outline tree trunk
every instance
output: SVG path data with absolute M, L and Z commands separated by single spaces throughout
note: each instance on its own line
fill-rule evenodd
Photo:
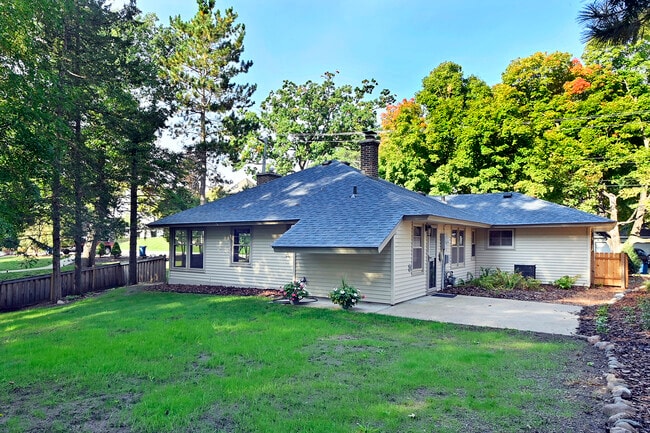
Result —
M 83 239 L 84 205 L 83 201 L 84 197 L 82 181 L 82 154 L 81 149 L 82 143 L 80 114 L 77 113 L 74 130 L 74 140 L 72 148 L 72 152 L 73 162 L 72 166 L 74 195 L 74 212 L 73 233 L 75 250 L 74 259 L 74 282 L 73 293 L 77 294 L 82 292 L 81 282 L 82 280 L 82 255 L 84 244 Z
M 61 193 L 61 179 L 60 175 L 61 169 L 60 157 L 58 149 L 54 148 L 54 156 L 52 178 L 52 197 L 51 201 L 52 207 L 51 211 L 52 223 L 53 266 L 52 273 L 50 293 L 50 301 L 55 302 L 62 298 L 61 272 L 61 240 L 60 236 L 61 230 L 61 205 L 60 201 Z
M 136 146 L 137 145 L 133 144 L 133 150 L 131 155 L 130 168 L 130 218 L 129 225 L 130 229 L 129 244 L 129 284 L 134 285 L 138 283 L 137 260 L 138 218 L 137 220 L 138 204 L 138 188 L 139 184 L 138 179 L 138 166 Z
M 645 217 L 647 212 L 648 198 L 648 185 L 642 185 L 641 188 L 638 204 L 634 216 L 634 222 L 630 232 L 630 236 L 640 236 L 640 232 L 643 225 L 645 221 Z M 643 140 L 645 149 L 650 149 L 650 139 L 644 136 Z
M 202 205 L 206 203 L 207 175 L 207 147 L 206 116 L 205 112 L 203 111 L 200 118 L 201 136 L 201 142 L 199 145 L 198 152 L 200 184 L 200 204 Z
M 620 237 L 619 228 L 618 223 L 615 227 L 608 232 L 610 236 L 608 243 L 612 252 L 621 252 L 622 247 Z M 603 195 L 608 199 L 609 203 L 609 218 L 615 221 L 618 221 L 617 196 L 614 194 L 603 190 Z

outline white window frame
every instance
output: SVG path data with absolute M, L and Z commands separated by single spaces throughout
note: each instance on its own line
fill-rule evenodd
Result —
M 425 230 L 422 225 L 413 225 L 411 233 L 412 234 L 411 251 L 412 255 L 411 266 L 411 272 L 424 272 L 424 264 Z M 419 267 L 416 267 L 418 259 L 419 261 Z M 419 235 L 415 234 L 419 229 Z
M 466 227 L 452 227 L 451 231 L 450 242 L 450 262 L 451 266 L 456 267 L 465 267 L 466 251 Z
M 232 266 L 251 266 L 252 241 L 253 237 L 251 226 L 243 226 L 239 227 L 233 227 L 231 231 L 231 237 L 230 262 Z M 248 244 L 243 244 L 235 240 L 239 240 L 242 233 L 248 233 Z M 245 259 L 242 260 L 240 252 L 242 247 L 248 247 L 248 251 L 245 255 Z
M 472 229 L 471 232 L 471 240 L 470 238 L 471 244 L 470 246 L 471 250 L 471 260 L 475 260 L 476 258 L 476 230 Z
M 486 244 L 488 249 L 515 249 L 515 229 L 489 229 L 487 235 L 487 240 Z M 505 231 L 510 233 L 511 245 L 503 245 L 502 240 L 502 235 Z M 499 245 L 495 245 L 491 244 L 492 238 L 492 233 L 499 233 Z

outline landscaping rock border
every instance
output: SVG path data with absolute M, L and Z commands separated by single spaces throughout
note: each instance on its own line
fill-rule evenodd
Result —
M 632 395 L 630 388 L 625 380 L 617 375 L 618 371 L 624 369 L 625 365 L 621 363 L 616 355 L 616 344 L 601 339 L 600 335 L 593 335 L 586 338 L 588 342 L 596 348 L 604 351 L 607 361 L 608 371 L 605 375 L 607 390 L 610 396 L 610 403 L 606 404 L 602 408 L 604 415 L 608 417 L 607 423 L 610 433 L 639 433 L 638 429 L 642 427 L 641 420 L 637 418 L 638 410 L 630 399 Z M 613 304 L 621 299 L 625 296 L 627 292 L 617 294 L 607 303 Z

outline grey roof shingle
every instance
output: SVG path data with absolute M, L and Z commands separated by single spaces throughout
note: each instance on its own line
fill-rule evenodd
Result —
M 382 180 L 369 177 L 357 170 L 337 161 L 322 165 L 289 175 L 210 203 L 169 216 L 149 225 L 153 227 L 250 223 L 255 222 L 299 222 L 274 243 L 274 247 L 303 247 L 376 248 L 380 246 L 404 216 L 430 215 L 470 222 L 471 218 L 465 211 L 455 208 Z M 354 187 L 358 188 L 356 196 L 352 197 Z
M 337 161 L 289 175 L 210 203 L 169 216 L 150 224 L 155 227 L 226 225 L 271 222 L 296 223 L 275 242 L 273 248 L 379 248 L 387 239 L 402 219 L 409 216 L 435 217 L 459 223 L 497 225 L 519 224 L 602 223 L 609 220 L 572 209 L 517 194 L 507 202 L 498 194 L 448 196 L 446 202 L 413 192 L 383 180 L 366 176 L 358 170 Z M 352 197 L 355 186 L 357 194 Z
M 471 212 L 475 220 L 494 226 L 522 226 L 545 225 L 605 225 L 614 223 L 609 219 L 568 207 L 535 198 L 519 193 L 498 193 L 455 195 L 444 197 L 444 202 L 456 208 Z M 443 197 L 435 197 L 437 201 L 442 201 Z

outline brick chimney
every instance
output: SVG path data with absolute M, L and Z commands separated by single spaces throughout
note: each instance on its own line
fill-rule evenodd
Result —
M 368 176 L 375 178 L 378 178 L 378 153 L 379 141 L 375 132 L 371 131 L 364 131 L 365 139 L 360 142 L 360 163 L 361 171 Z
M 281 175 L 274 173 L 267 172 L 265 173 L 261 173 L 257 174 L 256 178 L 257 182 L 257 186 L 270 182 L 280 177 L 281 177 Z

